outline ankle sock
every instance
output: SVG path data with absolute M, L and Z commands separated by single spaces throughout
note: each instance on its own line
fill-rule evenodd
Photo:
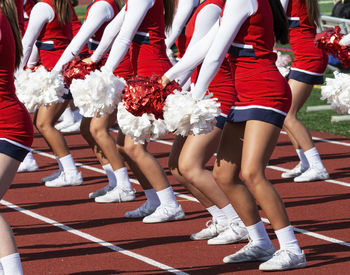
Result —
M 22 269 L 21 262 L 20 258 L 19 253 L 14 253 L 1 258 L 0 259 L 1 264 L 4 272 L 4 274 L 10 274 L 23 275 L 23 271 Z
M 275 233 L 278 239 L 280 247 L 280 249 L 284 249 L 292 252 L 299 255 L 303 253 L 302 252 L 300 248 L 297 240 L 294 233 L 293 227 L 290 225 L 286 227 L 275 231 Z
M 271 248 L 272 244 L 271 240 L 269 238 L 263 223 L 261 221 L 257 223 L 250 226 L 247 226 L 246 229 L 248 230 L 249 236 L 253 243 L 261 248 L 266 249 L 267 249 Z
M 209 213 L 210 213 L 213 218 L 217 223 L 223 226 L 227 226 L 228 224 L 228 220 L 226 216 L 222 211 L 223 210 L 219 209 L 216 205 L 214 205 L 207 208 L 206 208 Z
M 158 206 L 160 205 L 160 201 L 158 196 L 154 189 L 147 189 L 145 190 L 144 191 L 145 195 L 147 199 L 147 202 L 152 206 Z
M 129 178 L 127 168 L 125 167 L 123 167 L 119 169 L 115 171 L 114 170 L 114 174 L 117 182 L 118 187 L 121 187 L 123 190 L 130 191 L 132 190 L 132 186 L 131 186 Z
M 310 166 L 308 161 L 305 155 L 303 150 L 301 149 L 296 149 L 296 151 L 300 160 L 301 164 L 301 167 L 305 169 L 309 168 L 309 166 Z
M 173 191 L 172 187 L 167 187 L 169 188 L 166 188 L 157 192 L 156 192 L 159 198 L 160 202 L 161 205 L 173 207 L 177 207 L 178 205 L 175 195 Z
M 109 185 L 112 188 L 114 188 L 117 184 L 116 178 L 112 167 L 109 163 L 107 164 L 102 166 L 102 167 L 106 173 L 108 179 Z
M 321 159 L 317 150 L 316 147 L 314 147 L 304 152 L 305 156 L 306 157 L 308 161 L 310 166 L 313 167 L 321 169 L 324 169 L 324 167 L 322 163 Z
M 229 204 L 227 205 L 220 210 L 226 215 L 226 216 L 229 222 L 233 222 L 239 225 L 240 226 L 245 226 L 244 224 L 231 204 Z
M 78 173 L 78 171 L 76 167 L 75 163 L 71 154 L 69 154 L 59 159 L 62 165 L 63 171 L 66 173 Z

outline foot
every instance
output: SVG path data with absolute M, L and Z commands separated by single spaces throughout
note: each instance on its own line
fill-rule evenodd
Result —
M 27 159 L 25 158 L 20 164 L 18 168 L 17 172 L 30 172 L 38 170 L 39 167 L 38 166 L 37 161 L 36 163 L 35 159 Z
M 299 255 L 287 250 L 279 250 L 274 253 L 273 257 L 259 266 L 259 270 L 266 271 L 288 270 L 289 269 L 303 268 L 307 265 L 306 260 L 306 258 L 304 253 L 302 250 L 302 254 Z
M 212 220 L 207 221 L 206 226 L 207 227 L 198 232 L 191 235 L 190 238 L 192 240 L 207 240 L 213 238 L 217 236 L 227 228 L 226 226 L 219 225 L 214 219 Z
M 45 183 L 45 182 L 54 180 L 55 179 L 59 177 L 62 171 L 61 170 L 57 170 L 59 171 L 56 171 L 50 175 L 41 179 L 41 181 Z
M 309 167 L 306 171 L 299 176 L 294 178 L 294 181 L 297 182 L 307 182 L 321 180 L 325 180 L 329 178 L 329 175 L 325 168 L 323 168 Z
M 151 214 L 157 209 L 158 205 L 151 205 L 148 200 L 138 208 L 132 211 L 126 212 L 125 215 L 126 218 L 142 218 L 147 216 Z
M 58 131 L 62 130 L 62 129 L 70 126 L 74 124 L 74 120 L 63 120 L 59 123 L 58 123 L 54 126 Z
M 61 129 L 60 131 L 64 133 L 73 132 L 78 132 L 80 131 L 80 127 L 81 121 L 80 119 L 79 121 L 77 121 L 70 125 Z
M 113 189 L 113 187 L 109 185 L 106 186 L 102 188 L 97 190 L 97 191 L 90 193 L 89 194 L 89 198 L 94 199 L 92 198 L 96 198 L 96 197 L 105 195 L 107 192 Z
M 57 187 L 74 186 L 82 184 L 83 180 L 80 172 L 74 173 L 65 173 L 63 170 L 60 175 L 55 179 L 50 181 L 46 181 L 45 184 L 46 187 Z
M 132 190 L 125 190 L 117 186 L 112 189 L 113 190 L 108 191 L 105 195 L 99 196 L 95 198 L 95 202 L 102 203 L 122 202 L 133 201 L 135 198 L 135 192 Z
M 171 221 L 183 219 L 185 215 L 180 205 L 176 206 L 177 207 L 160 205 L 157 208 L 153 213 L 143 218 L 143 222 L 146 223 L 157 223 Z
M 239 225 L 235 223 L 231 223 L 226 227 L 225 231 L 221 232 L 217 237 L 212 238 L 208 240 L 208 245 L 215 245 L 230 244 L 239 242 L 248 239 L 248 232 L 246 228 Z
M 301 162 L 299 162 L 294 168 L 283 173 L 281 175 L 282 178 L 294 178 L 300 175 L 308 169 L 308 167 L 303 167 L 301 166 Z
M 248 244 L 235 253 L 231 255 L 227 256 L 223 259 L 223 262 L 228 263 L 252 262 L 255 261 L 262 261 L 264 262 L 272 258 L 276 250 L 275 249 L 273 245 L 268 249 L 267 250 L 253 244 L 253 242 L 249 242 Z

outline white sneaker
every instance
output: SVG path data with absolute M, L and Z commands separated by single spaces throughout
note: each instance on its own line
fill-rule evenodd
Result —
M 198 232 L 191 235 L 190 238 L 192 240 L 207 240 L 217 236 L 226 229 L 226 226 L 223 226 L 219 224 L 213 219 L 208 221 L 207 220 L 206 226 L 207 227 Z
M 97 191 L 89 193 L 89 198 L 94 199 L 92 198 L 96 198 L 96 197 L 105 195 L 107 192 L 113 189 L 113 187 L 109 185 L 106 186 L 102 188 L 97 190 Z
M 263 249 L 258 246 L 254 245 L 253 242 L 250 241 L 248 244 L 235 253 L 231 255 L 224 257 L 223 262 L 228 263 L 238 263 L 243 262 L 260 261 L 264 261 L 264 262 L 272 258 L 275 252 L 276 251 L 274 246 L 272 244 L 271 248 L 267 249 L 268 250 Z
M 244 227 L 242 227 L 235 223 L 231 223 L 225 228 L 226 229 L 217 236 L 208 240 L 208 245 L 215 245 L 230 244 L 239 242 L 245 240 L 247 240 L 249 235 L 247 229 Z
M 95 202 L 102 203 L 122 202 L 133 201 L 135 198 L 135 192 L 132 190 L 125 190 L 120 187 L 117 186 L 112 189 L 113 190 L 108 191 L 105 195 L 99 196 L 95 198 Z
M 297 182 L 307 182 L 311 181 L 324 180 L 329 178 L 329 175 L 325 168 L 323 168 L 309 167 L 306 171 L 299 176 L 294 178 L 294 181 Z
M 45 183 L 45 182 L 54 180 L 55 179 L 59 177 L 62 171 L 61 170 L 57 170 L 59 171 L 56 171 L 48 176 L 41 179 L 41 181 Z
M 80 130 L 81 120 L 79 120 L 70 125 L 61 129 L 60 131 L 64 133 L 73 132 L 79 132 Z
M 183 219 L 185 216 L 181 206 L 179 205 L 176 207 L 159 205 L 157 208 L 153 213 L 143 218 L 143 222 L 146 223 L 157 223 L 171 221 Z
M 56 124 L 55 125 L 54 127 L 59 131 L 60 131 L 64 128 L 68 127 L 74 124 L 74 120 L 62 120 L 62 121 Z
M 151 214 L 157 209 L 158 205 L 155 206 L 150 204 L 148 200 L 138 208 L 132 211 L 126 212 L 125 215 L 126 218 L 142 218 L 147 216 Z
M 291 269 L 302 268 L 306 266 L 307 265 L 306 260 L 306 258 L 304 253 L 302 250 L 302 254 L 299 255 L 287 250 L 279 250 L 274 253 L 273 257 L 259 266 L 259 270 L 265 271 L 286 270 Z
M 50 181 L 46 181 L 45 184 L 45 186 L 50 187 L 59 187 L 70 186 L 74 186 L 82 184 L 83 180 L 80 172 L 74 173 L 65 173 L 63 170 L 56 179 Z
M 299 162 L 294 168 L 283 173 L 281 175 L 282 178 L 294 178 L 300 175 L 308 169 L 306 166 L 306 168 L 301 166 L 301 162 Z
M 35 159 L 27 159 L 25 158 L 20 164 L 18 168 L 17 172 L 30 172 L 38 170 L 39 167 L 38 166 L 37 161 L 36 163 Z

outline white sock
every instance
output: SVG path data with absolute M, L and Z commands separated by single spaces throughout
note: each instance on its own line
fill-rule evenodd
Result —
M 75 163 L 71 154 L 69 154 L 59 159 L 62 165 L 63 171 L 66 173 L 78 173 L 78 171 L 76 167 Z
M 275 233 L 278 239 L 281 251 L 282 250 L 287 250 L 299 255 L 303 253 L 302 252 L 300 248 L 297 240 L 294 233 L 293 227 L 290 225 L 286 227 L 275 231 Z
M 1 262 L 0 260 L 0 275 L 5 275 Z
M 19 253 L 14 253 L 1 258 L 0 260 L 4 271 L 4 274 L 13 275 L 22 275 L 23 273 L 21 262 L 20 258 Z
M 63 167 L 61 162 L 59 158 L 56 156 L 56 160 L 58 164 L 59 168 L 59 171 L 63 171 Z
M 24 160 L 25 161 L 35 161 L 35 159 L 34 159 L 32 151 L 29 151 Z
M 171 186 L 160 191 L 156 192 L 159 198 L 160 202 L 161 205 L 166 206 L 177 207 L 178 205 L 175 195 Z
M 154 206 L 158 206 L 160 205 L 160 201 L 158 196 L 154 189 L 148 189 L 144 190 L 145 195 L 147 199 L 147 201 L 150 205 Z
M 320 168 L 320 169 L 324 168 L 324 167 L 321 160 L 318 152 L 316 148 L 317 147 L 314 147 L 304 152 L 305 156 L 307 159 L 311 167 L 313 167 Z
M 228 205 L 221 209 L 221 210 L 225 215 L 226 216 L 228 221 L 232 221 L 240 226 L 245 227 L 244 223 L 243 222 L 240 218 L 235 210 L 231 204 L 228 204 Z
M 222 211 L 223 210 L 219 209 L 216 205 L 213 205 L 213 206 L 206 208 L 208 212 L 212 215 L 213 218 L 217 223 L 218 224 L 225 226 L 229 225 L 228 224 L 228 220 L 226 216 Z
M 115 171 L 114 170 L 114 175 L 115 175 L 118 187 L 121 187 L 122 189 L 127 191 L 131 191 L 132 189 L 129 178 L 127 169 L 128 168 L 124 167 L 119 169 Z
M 109 185 L 109 186 L 113 188 L 115 187 L 117 183 L 112 166 L 108 163 L 108 164 L 102 166 L 102 167 L 106 173 L 108 179 Z
M 305 169 L 309 168 L 309 166 L 310 166 L 308 161 L 305 155 L 303 150 L 301 149 L 296 149 L 296 151 L 299 157 L 301 163 L 301 167 Z
M 267 249 L 271 248 L 272 244 L 270 239 L 269 238 L 265 228 L 262 221 L 250 226 L 247 226 L 246 229 L 248 230 L 249 236 L 254 245 L 261 247 L 259 248 Z
M 71 109 L 69 108 L 71 107 L 67 107 L 64 112 L 63 112 L 61 116 L 63 121 L 73 124 L 74 122 L 74 115 Z

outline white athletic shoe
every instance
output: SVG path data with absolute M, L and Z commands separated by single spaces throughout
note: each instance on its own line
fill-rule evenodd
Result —
M 297 182 L 307 182 L 320 180 L 324 180 L 329 178 L 329 175 L 325 168 L 323 168 L 309 167 L 306 171 L 299 176 L 294 178 L 294 181 Z
M 247 240 L 249 235 L 247 229 L 235 223 L 231 223 L 225 228 L 226 229 L 217 236 L 208 240 L 208 245 L 219 245 L 236 243 L 245 240 Z
M 294 168 L 283 173 L 281 175 L 282 178 L 294 178 L 300 175 L 308 169 L 309 168 L 305 168 L 301 166 L 301 162 L 299 162 Z
M 185 216 L 181 206 L 179 205 L 176 207 L 159 205 L 157 208 L 153 213 L 143 218 L 143 222 L 146 223 L 157 223 L 171 221 L 183 219 Z
M 39 167 L 38 166 L 37 161 L 36 163 L 35 159 L 29 159 L 25 158 L 20 164 L 18 168 L 17 172 L 32 172 L 38 170 Z
M 251 241 L 248 244 L 235 253 L 231 255 L 224 257 L 223 262 L 226 263 L 236 263 L 245 262 L 262 261 L 264 262 L 272 258 L 275 252 L 276 251 L 274 246 L 272 244 L 272 247 L 268 249 L 263 249 L 258 246 L 254 245 Z
M 89 198 L 94 199 L 92 198 L 96 198 L 96 197 L 105 195 L 107 192 L 113 189 L 113 187 L 109 185 L 106 186 L 102 188 L 97 190 L 97 191 L 89 193 Z
M 74 124 L 74 120 L 70 120 L 70 119 L 68 120 L 63 120 L 60 122 L 56 124 L 55 125 L 54 127 L 59 131 L 60 131 L 64 128 L 68 127 Z
M 79 132 L 80 130 L 81 120 L 79 120 L 70 125 L 61 129 L 60 131 L 64 133 L 73 132 Z
M 148 200 L 138 208 L 134 210 L 126 212 L 125 215 L 126 218 L 142 218 L 147 216 L 151 214 L 157 209 L 158 205 L 155 206 L 150 204 Z
M 108 191 L 105 195 L 99 196 L 95 198 L 95 202 L 101 203 L 105 203 L 122 202 L 133 201 L 135 198 L 135 194 L 134 190 L 125 190 L 118 186 L 117 186 L 112 189 L 113 190 Z
M 55 179 L 59 177 L 62 171 L 61 170 L 57 170 L 59 171 L 56 171 L 48 176 L 41 179 L 41 181 L 45 183 L 45 182 L 54 180 Z
M 59 187 L 70 186 L 74 186 L 82 184 L 83 180 L 80 172 L 74 173 L 65 173 L 63 170 L 56 179 L 50 181 L 46 181 L 45 184 L 46 187 Z
M 198 232 L 191 235 L 190 238 L 192 240 L 207 240 L 213 238 L 217 236 L 227 228 L 226 226 L 223 226 L 219 224 L 213 219 L 208 221 L 207 220 L 206 226 L 207 227 Z
M 273 257 L 259 266 L 259 270 L 266 271 L 288 270 L 289 269 L 303 268 L 307 265 L 306 258 L 304 253 L 302 250 L 302 254 L 299 255 L 287 250 L 279 250 L 274 253 Z

